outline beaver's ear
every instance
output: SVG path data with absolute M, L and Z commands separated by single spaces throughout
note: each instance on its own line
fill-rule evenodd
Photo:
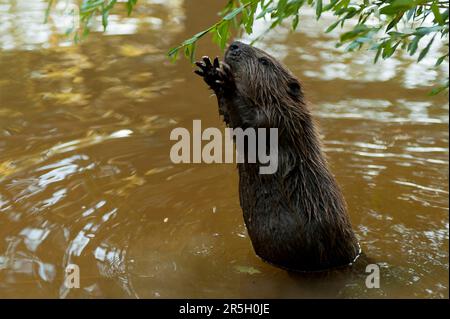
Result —
M 302 97 L 302 93 L 300 85 L 296 80 L 292 81 L 288 84 L 288 90 L 290 96 L 296 99 L 300 99 Z

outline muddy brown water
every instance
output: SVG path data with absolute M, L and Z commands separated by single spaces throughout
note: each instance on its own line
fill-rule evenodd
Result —
M 435 80 L 448 75 L 448 64 L 431 71 L 426 67 L 432 65 L 441 48 L 435 45 L 423 63 L 417 64 L 409 57 L 398 55 L 387 61 L 372 65 L 373 53 L 346 53 L 334 47 L 338 33 L 326 35 L 321 31 L 334 20 L 326 15 L 320 24 L 308 10 L 304 15 L 298 31 L 292 34 L 287 27 L 270 33 L 258 45 L 283 61 L 301 80 L 322 133 L 326 153 L 347 200 L 353 225 L 365 253 L 380 266 L 380 289 L 366 288 L 364 270 L 340 271 L 318 276 L 294 276 L 264 263 L 255 256 L 243 222 L 237 191 L 238 174 L 233 164 L 173 164 L 170 160 L 170 131 L 177 126 L 192 128 L 192 120 L 201 118 L 203 127 L 224 127 L 218 115 L 215 98 L 192 72 L 192 67 L 185 59 L 171 65 L 165 55 L 169 48 L 214 22 L 221 5 L 203 1 L 141 1 L 131 18 L 121 14 L 113 15 L 106 35 L 94 32 L 80 45 L 72 45 L 55 23 L 41 24 L 46 4 L 41 1 L 0 1 L 0 291 L 0 297 L 83 297 L 163 298 L 168 297 L 232 297 L 307 298 L 324 297 L 439 298 L 448 296 L 448 94 L 430 98 L 427 94 Z M 63 280 L 65 267 L 70 263 L 80 266 L 80 289 L 67 289 Z M 199 48 L 198 56 L 221 54 L 206 38 Z M 265 28 L 264 23 L 257 23 L 256 31 Z

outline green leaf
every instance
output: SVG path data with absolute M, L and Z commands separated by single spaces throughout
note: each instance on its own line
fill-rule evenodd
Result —
M 336 12 L 340 10 L 340 9 L 347 8 L 350 2 L 350 0 L 342 0 L 336 4 L 333 9 Z
M 241 7 L 235 9 L 231 12 L 229 13 L 225 16 L 224 16 L 223 20 L 227 21 L 232 19 L 237 15 L 243 10 L 243 9 L 242 5 Z
M 395 26 L 396 26 L 399 21 L 400 21 L 404 14 L 404 11 L 402 11 L 398 13 L 395 17 L 388 25 L 386 28 L 386 32 L 388 31 Z
M 195 59 L 196 45 L 196 43 L 192 43 L 194 44 L 191 44 L 190 56 L 189 56 L 191 64 L 192 63 L 193 63 Z
M 345 49 L 345 51 L 350 51 L 350 52 L 355 50 L 356 49 L 361 47 L 362 45 L 363 44 L 359 42 L 355 40 L 356 41 L 352 41 Z
M 411 0 L 394 0 L 394 1 L 380 9 L 380 14 L 388 15 L 392 15 L 396 14 L 400 11 L 406 11 L 410 9 L 415 6 L 415 1 Z
M 317 20 L 319 19 L 322 13 L 323 7 L 323 5 L 322 0 L 317 0 L 316 7 L 316 16 Z
M 378 63 L 377 62 L 381 54 L 383 48 L 380 44 L 377 49 L 377 52 L 374 59 L 374 63 Z
M 427 95 L 432 96 L 436 95 L 449 88 L 449 82 L 448 79 L 446 83 L 442 85 L 432 89 L 429 93 L 429 94 Z
M 127 3 L 127 11 L 128 15 L 130 15 L 132 11 L 134 6 L 136 5 L 137 1 L 138 0 L 128 0 Z
M 185 56 L 189 59 L 192 64 L 195 58 L 195 53 L 196 47 L 195 43 L 191 43 L 193 44 L 186 45 L 184 51 Z
M 414 34 L 423 36 L 433 32 L 437 32 L 443 29 L 442 28 L 441 26 L 433 26 L 431 27 L 419 27 L 415 30 Z
M 89 28 L 85 27 L 84 27 L 82 35 L 83 38 L 87 37 L 90 32 Z
M 340 40 L 342 42 L 344 42 L 353 39 L 358 36 L 363 35 L 369 32 L 371 29 L 365 25 L 358 25 L 354 27 L 354 29 L 341 35 Z
M 433 36 L 433 37 L 429 42 L 426 47 L 422 50 L 419 56 L 418 61 L 419 62 L 426 56 L 433 42 L 434 42 L 435 36 Z
M 391 52 L 389 52 L 389 55 L 385 55 L 384 59 L 385 57 L 385 59 L 393 55 L 395 52 L 397 48 L 401 43 L 401 41 L 398 41 L 392 48 Z
M 100 6 L 104 4 L 104 0 L 98 0 L 96 1 L 83 1 L 83 2 L 80 9 L 82 12 L 86 12 L 91 11 L 96 9 Z
M 181 46 L 187 46 L 192 44 L 198 40 L 199 39 L 195 36 L 193 36 L 193 37 L 184 41 Z
M 446 54 L 442 56 L 436 61 L 435 66 L 439 66 L 445 59 L 445 58 L 449 56 L 448 52 L 447 54 Z
M 296 30 L 297 27 L 299 22 L 299 16 L 300 15 L 296 14 L 293 20 L 292 25 L 292 30 Z
M 191 47 L 190 45 L 186 45 L 184 48 L 184 53 L 185 57 L 188 57 L 189 59 L 190 55 Z
M 251 7 L 250 8 L 243 11 L 242 21 L 241 22 L 244 26 L 245 32 L 248 34 L 252 34 L 253 30 L 254 16 L 256 12 L 257 7 L 257 3 L 252 3 Z
M 449 9 L 447 9 L 442 13 L 442 17 L 443 21 L 446 21 L 448 25 L 449 11 Z
M 436 1 L 431 5 L 431 9 L 435 18 L 435 20 L 439 25 L 443 25 L 445 22 L 439 10 L 439 8 L 437 4 L 437 1 Z
M 177 59 L 179 51 L 179 47 L 175 47 L 177 48 L 172 48 L 168 53 L 169 59 L 170 57 L 171 62 L 175 62 Z
M 287 3 L 287 0 L 279 0 L 278 3 L 277 8 L 277 12 L 282 13 L 284 13 Z
M 386 41 L 382 52 L 382 58 L 385 59 L 388 57 L 392 56 L 395 50 L 390 39 Z
M 200 38 L 210 31 L 211 30 L 208 29 L 204 30 L 200 32 L 199 32 L 192 37 L 198 39 Z
M 44 23 L 47 23 L 48 22 L 48 18 L 50 13 L 51 8 L 53 4 L 54 0 L 49 0 L 48 3 L 48 4 L 45 14 Z
M 331 0 L 329 4 L 326 5 L 323 9 L 323 11 L 328 11 L 334 7 L 335 7 L 336 3 L 340 0 Z
M 219 45 L 222 51 L 225 47 L 228 39 L 229 33 L 229 22 L 226 21 L 220 25 L 216 30 L 218 37 L 219 41 Z
M 408 46 L 408 49 L 409 53 L 411 56 L 414 55 L 417 50 L 419 41 L 420 41 L 423 36 L 417 35 L 419 36 L 414 37 L 414 38 L 410 43 Z
M 415 12 L 416 17 L 421 15 L 423 12 L 423 10 L 424 6 L 417 6 L 419 7 L 415 7 L 417 8 L 416 13 Z
M 405 34 L 401 32 L 393 31 L 386 33 L 393 38 L 403 37 Z
M 407 21 L 409 21 L 414 15 L 416 11 L 416 8 L 414 7 L 409 10 L 408 11 L 406 17 L 407 17 Z
M 342 20 L 338 20 L 335 22 L 326 29 L 325 32 L 328 33 L 335 29 L 337 26 L 341 21 Z
M 109 10 L 103 10 L 102 15 L 102 21 L 103 31 L 105 31 L 107 27 L 108 24 Z
M 266 14 L 273 12 L 276 8 L 274 7 L 268 7 L 264 9 L 260 12 L 256 18 L 257 19 L 263 18 Z
M 342 18 L 345 19 L 349 19 L 353 17 L 358 14 L 358 10 L 356 8 L 352 7 L 351 7 L 347 9 L 346 8 L 346 13 L 344 17 Z

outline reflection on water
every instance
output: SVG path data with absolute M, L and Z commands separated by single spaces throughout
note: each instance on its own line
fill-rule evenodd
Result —
M 131 17 L 121 14 L 113 14 L 106 34 L 93 33 L 80 45 L 72 45 L 53 21 L 42 25 L 46 7 L 44 1 L 0 1 L 1 26 L 0 39 L 0 170 L 0 297 L 295 297 L 448 297 L 448 98 L 445 94 L 432 98 L 426 96 L 431 84 L 445 75 L 448 63 L 433 72 L 427 69 L 441 49 L 437 43 L 424 63 L 415 64 L 411 58 L 400 55 L 376 65 L 372 64 L 373 55 L 366 52 L 350 54 L 334 47 L 338 33 L 323 35 L 323 25 L 331 24 L 328 16 L 320 25 L 310 12 L 305 12 L 300 30 L 293 34 L 285 27 L 267 35 L 259 45 L 281 58 L 303 82 L 323 135 L 325 151 L 345 194 L 354 227 L 367 255 L 381 266 L 381 289 L 366 289 L 364 269 L 358 266 L 351 270 L 311 276 L 292 275 L 261 262 L 254 254 L 244 226 L 237 193 L 237 173 L 233 165 L 173 165 L 169 158 L 169 132 L 175 126 L 191 127 L 193 119 L 202 119 L 204 125 L 223 127 L 216 110 L 216 102 L 186 62 L 168 63 L 165 54 L 170 47 L 214 22 L 221 5 L 208 3 L 208 10 L 199 15 L 197 8 L 207 5 L 206 0 L 141 1 Z M 81 289 L 67 289 L 64 284 L 64 268 L 70 264 L 80 265 Z M 217 54 L 206 39 L 198 54 Z M 268 26 L 261 24 L 256 27 L 257 32 Z

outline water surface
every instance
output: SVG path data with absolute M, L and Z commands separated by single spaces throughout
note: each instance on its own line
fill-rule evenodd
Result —
M 421 65 L 408 56 L 398 55 L 374 66 L 372 52 L 346 53 L 334 46 L 339 33 L 326 35 L 322 32 L 333 20 L 328 16 L 319 24 L 310 11 L 304 14 L 298 31 L 292 34 L 287 27 L 268 34 L 258 45 L 281 59 L 302 81 L 311 107 L 320 127 L 326 153 L 348 203 L 351 220 L 364 251 L 381 266 L 381 288 L 367 289 L 363 272 L 340 272 L 319 276 L 294 276 L 264 263 L 255 256 L 244 225 L 238 198 L 238 176 L 235 166 L 230 164 L 173 164 L 170 160 L 170 131 L 177 126 L 191 128 L 193 119 L 201 119 L 204 127 L 224 127 L 218 115 L 215 97 L 192 72 L 192 66 L 183 59 L 172 65 L 165 56 L 168 49 L 216 21 L 220 5 L 205 1 L 140 1 L 131 18 L 119 13 L 113 15 L 106 35 L 94 32 L 82 44 L 74 45 L 53 22 L 42 24 L 46 6 L 44 1 L 0 1 L 0 297 L 111 297 L 144 298 L 184 297 L 352 298 L 356 297 L 425 298 L 448 297 L 448 94 L 430 98 L 427 94 L 436 80 L 448 74 L 448 63 L 436 70 L 428 70 L 441 49 L 437 44 Z M 63 283 L 64 269 L 71 262 L 80 266 L 81 289 L 67 289 Z M 198 56 L 221 54 L 206 38 L 200 44 Z M 265 28 L 265 23 L 256 25 L 257 32 Z

